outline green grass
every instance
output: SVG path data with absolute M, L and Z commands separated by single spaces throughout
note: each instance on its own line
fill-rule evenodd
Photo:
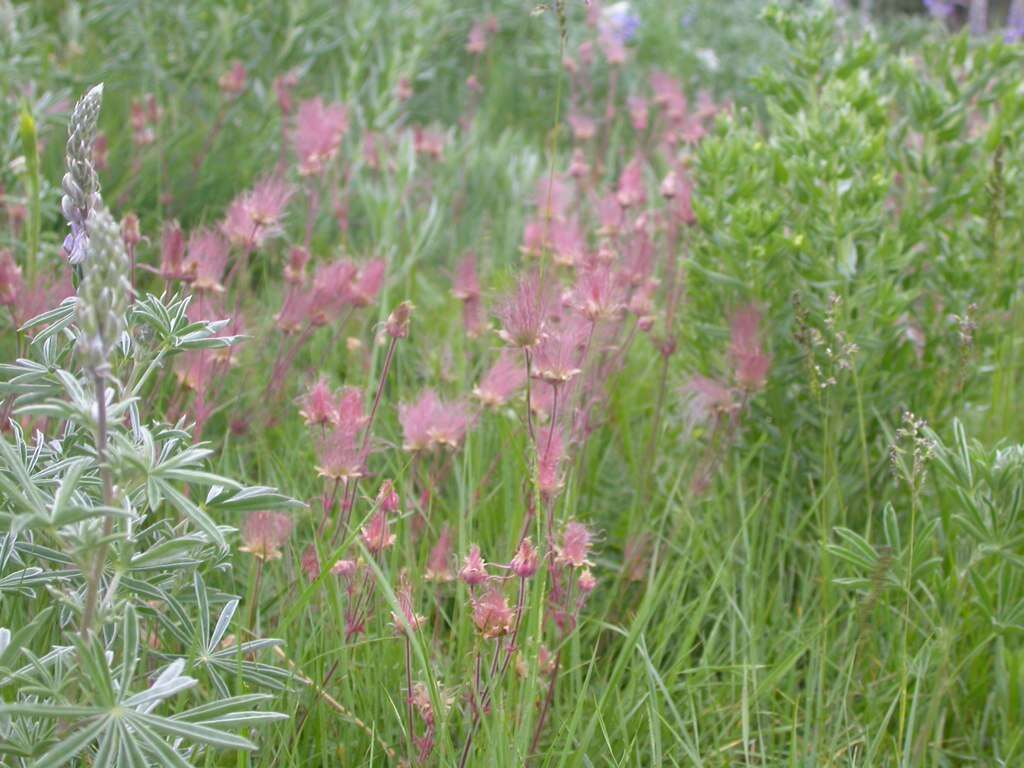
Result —
M 532 580 L 520 637 L 525 669 L 511 668 L 476 736 L 471 765 L 605 766 L 1014 766 L 1024 762 L 1024 460 L 1016 384 L 1022 372 L 1020 290 L 1024 99 L 1018 87 L 1022 50 L 996 41 L 972 41 L 907 21 L 867 38 L 824 15 L 777 11 L 763 19 L 758 2 L 636 2 L 643 24 L 617 94 L 643 92 L 651 68 L 680 76 L 695 103 L 700 88 L 736 105 L 689 156 L 696 222 L 680 239 L 685 282 L 662 419 L 657 414 L 662 359 L 643 334 L 610 380 L 594 431 L 573 463 L 555 508 L 558 519 L 580 518 L 599 532 L 594 571 L 600 584 L 559 651 L 563 666 L 538 750 L 530 747 L 546 685 L 537 667 L 537 648 L 558 641 L 543 617 L 545 580 Z M 49 108 L 97 81 L 107 83 L 101 128 L 109 139 L 111 165 L 100 177 L 118 216 L 134 210 L 142 220 L 141 262 L 158 264 L 161 223 L 175 217 L 186 227 L 216 223 L 232 198 L 275 165 L 280 132 L 271 79 L 291 67 L 302 71 L 298 94 L 345 101 L 354 123 L 338 169 L 353 168 L 349 230 L 342 232 L 328 211 L 315 222 L 313 263 L 345 253 L 386 258 L 389 276 L 379 302 L 342 328 L 318 333 L 300 356 L 285 399 L 268 406 L 262 394 L 281 337 L 273 328 L 287 243 L 302 241 L 304 205 L 293 206 L 286 239 L 256 260 L 240 362 L 219 388 L 219 410 L 203 433 L 216 446 L 216 471 L 275 486 L 309 503 L 283 559 L 266 564 L 254 627 L 247 626 L 255 577 L 254 560 L 235 552 L 233 570 L 207 570 L 208 583 L 243 599 L 233 631 L 283 638 L 290 663 L 325 690 L 297 683 L 274 703 L 292 718 L 257 732 L 258 753 L 207 753 L 205 765 L 397 765 L 406 753 L 404 643 L 390 625 L 399 573 L 408 568 L 426 625 L 412 644 L 413 678 L 428 685 L 438 710 L 434 765 L 457 765 L 468 728 L 466 694 L 479 648 L 466 586 L 425 584 L 421 571 L 442 523 L 450 524 L 460 558 L 476 542 L 490 561 L 505 562 L 514 550 L 533 491 L 521 406 L 483 413 L 430 501 L 423 533 L 413 526 L 412 498 L 426 468 L 401 451 L 397 407 L 431 385 L 447 396 L 467 394 L 496 356 L 498 337 L 466 338 L 449 277 L 466 250 L 477 252 L 488 305 L 516 279 L 522 231 L 538 181 L 567 165 L 572 146 L 566 126 L 554 127 L 576 95 L 562 69 L 556 16 L 517 2 L 224 2 L 0 3 L 0 181 L 10 201 L 25 195 L 19 118 L 23 91 L 42 140 L 41 236 L 46 264 L 56 270 L 65 115 Z M 386 349 L 375 337 L 390 309 L 406 297 L 416 304 L 411 337 L 401 342 L 384 394 L 366 495 L 390 477 L 407 503 L 396 544 L 373 572 L 376 606 L 365 635 L 345 643 L 345 587 L 330 573 L 310 582 L 298 567 L 305 546 L 315 541 L 327 563 L 358 542 L 315 538 L 320 490 L 313 441 L 293 401 L 314 373 L 372 392 Z M 748 301 L 762 308 L 773 363 L 766 390 L 752 396 L 735 431 L 691 424 L 684 390 L 690 377 L 726 371 L 730 309 Z M 485 87 L 470 129 L 457 124 L 471 98 L 463 83 L 473 66 L 463 47 L 470 24 L 491 11 L 501 26 L 477 73 Z M 602 153 L 590 153 L 602 190 L 610 189 L 637 142 L 621 107 Z M 191 168 L 220 110 L 217 79 L 235 58 L 249 68 L 248 91 L 228 107 L 201 174 Z M 156 144 L 136 153 L 131 144 L 130 101 L 153 92 L 166 112 Z M 449 138 L 441 160 L 419 157 L 398 130 L 408 124 L 436 124 Z M 359 138 L 368 129 L 388 135 L 384 174 L 363 168 Z M 569 5 L 569 52 L 591 34 L 582 4 Z M 18 627 L 37 608 L 3 598 L 0 626 Z M 642 579 L 628 579 L 626 544 L 646 536 Z M 0 214 L 0 245 L 24 259 L 27 245 Z M 145 406 L 158 415 L 176 399 L 170 374 Z M 603 111 L 609 71 L 597 64 L 589 107 Z M 652 153 L 647 181 L 653 210 L 666 157 Z M 695 493 L 693 480 L 707 455 L 717 457 L 708 490 Z M 393 96 L 401 77 L 411 77 L 416 93 L 404 107 Z M 916 435 L 900 432 L 905 410 L 928 422 Z M 715 49 L 721 66 L 708 72 L 696 51 Z M 366 358 L 345 348 L 349 336 L 360 339 Z

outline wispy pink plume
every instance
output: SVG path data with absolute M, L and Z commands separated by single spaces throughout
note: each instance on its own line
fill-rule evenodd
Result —
M 561 468 L 564 452 L 564 444 L 561 431 L 556 425 L 538 433 L 537 446 L 538 488 L 545 497 L 550 497 L 556 494 L 561 490 L 563 480 L 561 472 Z
M 315 325 L 324 325 L 338 318 L 345 308 L 354 303 L 354 285 L 359 271 L 354 263 L 346 259 L 341 259 L 321 265 L 314 276 L 310 306 L 310 321 Z
M 761 343 L 759 327 L 761 322 L 761 313 L 752 306 L 746 306 L 734 312 L 731 318 L 731 335 L 730 352 L 733 362 L 736 381 L 739 386 L 748 391 L 756 391 L 764 387 L 771 364 L 771 359 L 764 350 Z
M 507 600 L 497 586 L 491 586 L 484 595 L 473 601 L 473 619 L 476 626 L 484 638 L 491 639 L 506 635 L 511 631 L 514 613 Z
M 203 228 L 192 232 L 188 242 L 186 269 L 194 291 L 218 293 L 225 291 L 221 282 L 226 268 L 230 246 L 220 233 L 212 229 Z
M 320 377 L 302 398 L 300 414 L 308 426 L 317 426 L 324 427 L 337 423 L 337 410 L 334 393 L 324 377 Z
M 570 521 L 565 527 L 560 541 L 556 546 L 556 560 L 561 564 L 567 565 L 572 568 L 581 568 L 592 564 L 589 560 L 589 556 L 592 545 L 592 535 L 585 525 L 576 521 Z
M 514 395 L 526 385 L 526 372 L 523 357 L 510 349 L 503 349 L 497 360 L 482 378 L 473 392 L 484 406 L 494 408 L 505 404 Z
M 243 545 L 239 549 L 263 560 L 272 560 L 281 558 L 281 548 L 286 544 L 292 533 L 294 523 L 290 515 L 269 511 L 257 511 L 250 514 L 243 525 L 242 532 Z
M 460 445 L 472 420 L 463 402 L 443 402 L 432 389 L 426 389 L 416 402 L 399 406 L 399 418 L 404 434 L 403 448 L 411 452 L 427 450 L 439 447 L 455 448 Z
M 228 207 L 221 229 L 233 246 L 249 251 L 260 248 L 269 240 L 283 234 L 282 220 L 294 191 L 292 186 L 284 180 L 276 177 L 267 177 L 258 182 L 253 188 L 236 198 Z
M 429 554 L 424 574 L 424 578 L 429 581 L 440 582 L 450 582 L 454 577 L 451 570 L 452 548 L 453 544 L 449 526 L 444 524 L 441 530 L 437 541 Z
M 499 306 L 497 313 L 502 325 L 499 335 L 510 347 L 531 348 L 539 343 L 543 335 L 551 300 L 550 292 L 535 272 L 522 277 L 513 291 Z
M 616 195 L 618 203 L 624 208 L 635 206 L 643 206 L 647 199 L 644 181 L 644 173 L 645 161 L 639 156 L 635 156 L 626 166 L 621 174 Z
M 341 103 L 326 104 L 319 96 L 299 103 L 291 138 L 294 150 L 298 158 L 300 175 L 307 176 L 321 174 L 326 166 L 337 154 L 344 136 L 348 129 L 348 112 L 346 107 Z
M 365 307 L 371 305 L 377 298 L 383 286 L 386 277 L 387 263 L 383 258 L 375 258 L 361 265 L 352 288 L 353 303 L 359 307 Z

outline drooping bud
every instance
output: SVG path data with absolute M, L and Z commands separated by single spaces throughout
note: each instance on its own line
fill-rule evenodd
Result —
M 90 262 L 85 269 L 84 277 L 79 287 L 77 313 L 80 332 L 78 347 L 84 366 L 95 373 L 103 373 L 107 367 L 110 353 L 123 331 L 125 314 L 131 289 L 128 280 L 130 266 L 119 225 L 105 208 L 97 207 L 90 213 L 87 223 L 90 234 Z
M 75 106 L 69 124 L 69 136 L 66 147 L 66 161 L 67 171 L 62 180 L 63 195 L 61 202 L 62 211 L 72 230 L 64 242 L 63 248 L 71 264 L 80 264 L 87 258 L 89 245 L 87 224 L 91 211 L 101 203 L 98 176 L 94 167 L 93 146 L 95 141 L 98 118 L 102 101 L 103 83 L 89 90 Z
M 392 338 L 404 338 L 408 336 L 410 319 L 413 308 L 412 302 L 407 301 L 403 301 L 389 316 L 386 322 L 386 334 Z

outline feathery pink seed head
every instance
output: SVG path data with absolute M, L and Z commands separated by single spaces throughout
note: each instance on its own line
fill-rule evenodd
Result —
M 15 261 L 12 254 L 9 250 L 0 250 L 0 305 L 11 307 L 15 305 L 18 297 L 24 290 L 21 270 Z
M 489 578 L 486 569 L 486 564 L 481 555 L 479 546 L 474 544 L 470 548 L 469 554 L 465 557 L 463 566 L 459 572 L 459 578 L 466 584 L 472 587 L 484 583 Z
M 485 639 L 493 639 L 508 634 L 511 630 L 514 618 L 514 610 L 510 608 L 507 599 L 496 586 L 492 586 L 484 595 L 473 601 L 473 620 L 478 630 Z
M 378 493 L 377 500 L 378 507 L 386 513 L 392 515 L 398 513 L 400 509 L 400 499 L 391 480 L 385 480 L 382 484 Z
M 396 536 L 390 532 L 390 523 L 388 513 L 380 509 L 371 516 L 369 521 L 363 528 L 361 532 L 362 539 L 368 551 L 372 554 L 377 554 L 391 547 L 396 540 Z
M 731 337 L 730 352 L 733 362 L 736 381 L 746 391 L 757 391 L 764 387 L 772 359 L 765 353 L 761 344 L 759 328 L 761 320 L 760 312 L 751 305 L 734 312 L 731 319 Z
M 292 134 L 292 144 L 299 161 L 299 172 L 301 176 L 319 175 L 336 155 L 339 149 L 344 135 L 348 129 L 348 110 L 343 104 L 325 104 L 321 98 L 316 97 L 300 103 L 296 115 L 295 124 Z
M 510 568 L 513 573 L 520 578 L 524 579 L 529 578 L 536 574 L 539 566 L 539 557 L 537 551 L 529 537 L 525 537 L 521 542 L 517 551 L 510 563 Z
M 243 545 L 239 549 L 244 552 L 249 553 L 262 560 L 272 560 L 281 558 L 281 549 L 290 537 L 293 529 L 293 519 L 286 514 L 269 511 L 258 511 L 250 514 L 244 523 L 242 531 Z
M 503 349 L 494 365 L 489 369 L 473 392 L 484 406 L 492 408 L 498 407 L 504 404 L 526 384 L 526 373 L 524 363 L 520 356 L 510 349 Z
M 227 265 L 230 246 L 220 233 L 212 229 L 201 229 L 193 232 L 188 242 L 186 269 L 194 290 L 201 292 L 222 293 L 225 289 L 221 282 Z
M 424 576 L 425 580 L 442 583 L 450 581 L 454 578 L 449 565 L 452 554 L 452 539 L 449 527 L 446 523 L 442 528 L 437 541 L 429 554 Z
M 407 574 L 403 571 L 400 578 L 400 585 L 396 595 L 400 610 L 400 615 L 392 612 L 392 619 L 396 633 L 400 635 L 417 631 L 425 623 L 425 618 L 415 612 L 412 590 Z
M 572 568 L 581 568 L 591 564 L 588 558 L 592 544 L 592 535 L 585 525 L 576 521 L 570 521 L 564 528 L 561 540 L 556 546 L 556 561 L 561 564 L 567 565 Z
M 452 289 L 453 295 L 461 301 L 465 301 L 480 297 L 480 284 L 476 266 L 476 255 L 469 251 L 460 261 L 456 269 Z
M 516 288 L 500 307 L 497 313 L 503 326 L 498 335 L 510 346 L 528 349 L 537 345 L 543 336 L 550 302 L 549 294 L 535 272 L 521 278 Z
M 321 376 L 302 399 L 300 414 L 308 426 L 319 426 L 324 427 L 335 422 L 337 413 L 334 400 L 334 394 L 325 379 Z
M 371 305 L 376 299 L 385 281 L 387 266 L 385 259 L 376 258 L 369 261 L 361 266 L 352 289 L 353 302 L 356 306 L 363 307 Z

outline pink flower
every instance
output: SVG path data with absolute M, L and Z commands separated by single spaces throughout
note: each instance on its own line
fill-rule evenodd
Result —
M 572 220 L 553 222 L 550 231 L 550 241 L 549 245 L 555 263 L 565 266 L 574 266 L 583 262 L 587 256 L 587 244 L 586 237 L 578 221 Z
M 592 544 L 592 536 L 588 529 L 581 523 L 573 521 L 566 524 L 561 541 L 555 548 L 556 552 L 556 561 L 561 564 L 565 564 L 572 568 L 581 568 L 588 565 L 592 565 L 588 558 Z
M 301 285 L 305 282 L 306 274 L 306 267 L 310 258 L 309 252 L 303 246 L 293 246 L 289 252 L 288 260 L 284 270 L 284 277 L 286 282 L 291 286 L 296 286 Z
M 694 376 L 686 387 L 693 396 L 691 417 L 701 416 L 714 418 L 720 415 L 728 415 L 734 413 L 738 406 L 734 402 L 732 393 L 726 386 L 715 380 L 701 376 Z
M 596 124 L 593 118 L 580 112 L 570 112 L 568 119 L 574 137 L 577 141 L 584 142 L 588 141 L 596 136 Z
M 318 447 L 319 464 L 317 468 L 318 472 L 321 476 L 337 480 L 348 480 L 363 476 L 364 458 L 358 437 L 349 431 L 341 428 L 335 428 L 321 438 Z
M 464 301 L 480 297 L 481 289 L 476 267 L 476 257 L 474 253 L 469 252 L 461 259 L 456 269 L 452 289 L 453 295 L 461 301 Z
M 519 355 L 509 349 L 502 349 L 498 359 L 481 380 L 478 386 L 473 390 L 473 394 L 487 407 L 495 408 L 504 404 L 526 384 L 526 375 L 525 366 Z
M 477 56 L 481 55 L 486 51 L 490 37 L 497 31 L 498 27 L 496 17 L 492 16 L 474 23 L 469 33 L 466 45 L 466 51 L 471 54 Z
M 354 286 L 358 273 L 358 268 L 349 260 L 338 260 L 319 266 L 314 277 L 310 310 L 310 321 L 315 325 L 325 325 L 339 317 L 344 309 L 354 303 Z
M 649 115 L 648 106 L 646 100 L 641 97 L 631 97 L 628 102 L 629 111 L 632 124 L 635 131 L 641 133 L 647 129 Z
M 303 398 L 300 413 L 307 426 L 319 426 L 324 427 L 330 424 L 336 424 L 337 411 L 334 400 L 334 394 L 325 379 L 321 377 L 310 389 Z
M 362 539 L 368 551 L 372 554 L 377 554 L 392 546 L 396 540 L 396 536 L 390 532 L 390 521 L 387 512 L 381 509 L 374 513 L 367 524 L 363 528 L 361 532 Z
M 387 266 L 385 259 L 378 258 L 372 259 L 361 266 L 352 288 L 353 302 L 357 307 L 367 307 L 375 301 L 385 281 Z
M 587 330 L 576 323 L 563 322 L 559 327 L 548 332 L 535 348 L 531 375 L 554 386 L 563 385 L 580 373 L 583 361 L 581 349 Z
M 223 94 L 229 98 L 235 98 L 241 94 L 245 89 L 247 77 L 246 69 L 242 62 L 235 60 L 232 64 L 229 70 L 222 74 L 219 80 L 219 86 Z
M 9 250 L 0 250 L 0 305 L 7 306 L 13 308 L 19 295 L 24 290 L 24 286 L 20 269 Z
M 534 272 L 521 278 L 515 290 L 503 303 L 498 310 L 498 316 L 502 324 L 502 328 L 498 335 L 512 347 L 529 348 L 536 346 L 540 341 L 544 331 L 550 302 L 549 293 L 541 283 L 539 276 Z
M 225 290 L 221 283 L 227 263 L 229 246 L 220 233 L 211 229 L 201 229 L 193 232 L 188 241 L 187 271 L 194 289 L 201 292 L 221 293 Z
M 359 570 L 359 562 L 353 559 L 340 559 L 332 566 L 330 571 L 332 575 L 340 576 L 346 580 L 350 580 L 356 575 Z
M 404 434 L 403 448 L 411 452 L 427 450 L 439 446 L 458 447 L 464 437 L 470 422 L 469 413 L 461 402 L 444 403 L 433 390 L 428 389 L 424 391 L 415 403 L 399 406 L 399 418 Z
M 442 156 L 446 141 L 446 137 L 444 133 L 438 130 L 425 128 L 421 126 L 416 126 L 413 131 L 414 145 L 414 150 L 419 154 L 423 154 L 439 160 Z
M 243 546 L 239 550 L 249 553 L 262 560 L 272 560 L 281 558 L 281 549 L 290 537 L 293 529 L 293 521 L 291 517 L 285 514 L 269 511 L 258 511 L 250 514 L 246 520 L 242 530 Z
M 377 498 L 377 502 L 378 508 L 388 514 L 396 514 L 400 508 L 400 499 L 391 480 L 385 480 L 380 487 Z
M 299 78 L 297 72 L 293 70 L 275 78 L 273 85 L 277 99 L 279 108 L 284 115 L 290 115 L 294 107 L 294 97 L 293 92 L 298 83 Z
M 511 630 L 514 618 L 514 611 L 510 608 L 507 600 L 497 587 L 492 586 L 484 595 L 473 602 L 473 617 L 474 623 L 484 638 L 491 639 L 508 634 Z
M 622 291 L 614 273 L 608 266 L 600 265 L 593 268 L 580 270 L 572 293 L 573 306 L 587 319 L 593 323 L 612 319 L 619 315 L 623 308 Z
M 402 301 L 389 315 L 385 324 L 385 330 L 388 336 L 394 339 L 406 338 L 408 336 L 411 316 L 414 307 L 412 303 L 408 301 Z
M 537 551 L 529 537 L 525 537 L 520 543 L 516 553 L 510 563 L 510 570 L 517 576 L 522 579 L 530 578 L 537 572 L 539 565 L 539 557 Z
M 470 548 L 469 554 L 465 557 L 463 566 L 459 573 L 459 578 L 466 584 L 472 587 L 483 583 L 488 579 L 488 575 L 486 571 L 486 564 L 481 555 L 479 546 L 474 544 Z
M 177 221 L 173 220 L 164 223 L 161 240 L 161 262 L 160 275 L 166 280 L 182 280 L 188 278 L 188 270 L 184 262 L 185 252 L 185 244 L 183 232 Z
M 588 568 L 584 568 L 579 574 L 577 582 L 579 590 L 582 594 L 587 595 L 593 591 L 597 585 L 597 581 Z
M 655 71 L 650 75 L 650 83 L 655 95 L 654 102 L 665 110 L 670 120 L 676 121 L 684 118 L 687 111 L 687 102 L 686 97 L 677 81 L 665 72 Z
M 619 233 L 623 226 L 624 222 L 624 211 L 618 200 L 616 195 L 609 194 L 599 200 L 597 204 L 597 214 L 600 222 L 602 234 L 611 235 L 615 235 Z
M 423 616 L 416 614 L 413 604 L 412 587 L 404 571 L 401 576 L 400 586 L 396 595 L 399 604 L 400 614 L 391 613 L 396 633 L 401 634 L 417 631 L 426 620 Z
M 448 582 L 454 578 L 449 565 L 452 554 L 452 539 L 448 525 L 446 523 L 442 528 L 435 546 L 430 551 L 424 575 L 425 580 L 437 582 Z
M 760 341 L 759 330 L 761 316 L 757 309 L 750 305 L 735 312 L 731 319 L 731 337 L 730 354 L 732 358 L 737 383 L 746 391 L 757 391 L 764 387 L 771 363 L 771 359 L 764 351 Z
M 644 162 L 641 157 L 635 156 L 626 166 L 621 175 L 616 196 L 618 202 L 624 209 L 633 206 L 643 206 L 646 202 L 646 193 L 644 183 Z
M 545 498 L 549 498 L 558 493 L 562 488 L 561 466 L 564 450 L 564 445 L 561 430 L 553 424 L 548 431 L 543 432 L 537 436 L 537 447 L 538 489 Z
M 348 129 L 348 113 L 345 106 L 339 103 L 326 105 L 321 98 L 317 97 L 303 102 L 299 105 L 291 138 L 294 149 L 299 161 L 299 173 L 303 176 L 320 174 L 337 153 L 344 135 Z
M 321 566 L 318 554 L 315 545 L 311 544 L 304 550 L 300 563 L 301 569 L 309 580 L 314 580 L 320 576 L 321 570 Z
M 228 208 L 224 221 L 220 227 L 233 246 L 249 251 L 262 247 L 265 242 L 282 234 L 281 220 L 293 193 L 293 188 L 285 180 L 269 177 L 260 181 L 250 190 L 237 197 Z

